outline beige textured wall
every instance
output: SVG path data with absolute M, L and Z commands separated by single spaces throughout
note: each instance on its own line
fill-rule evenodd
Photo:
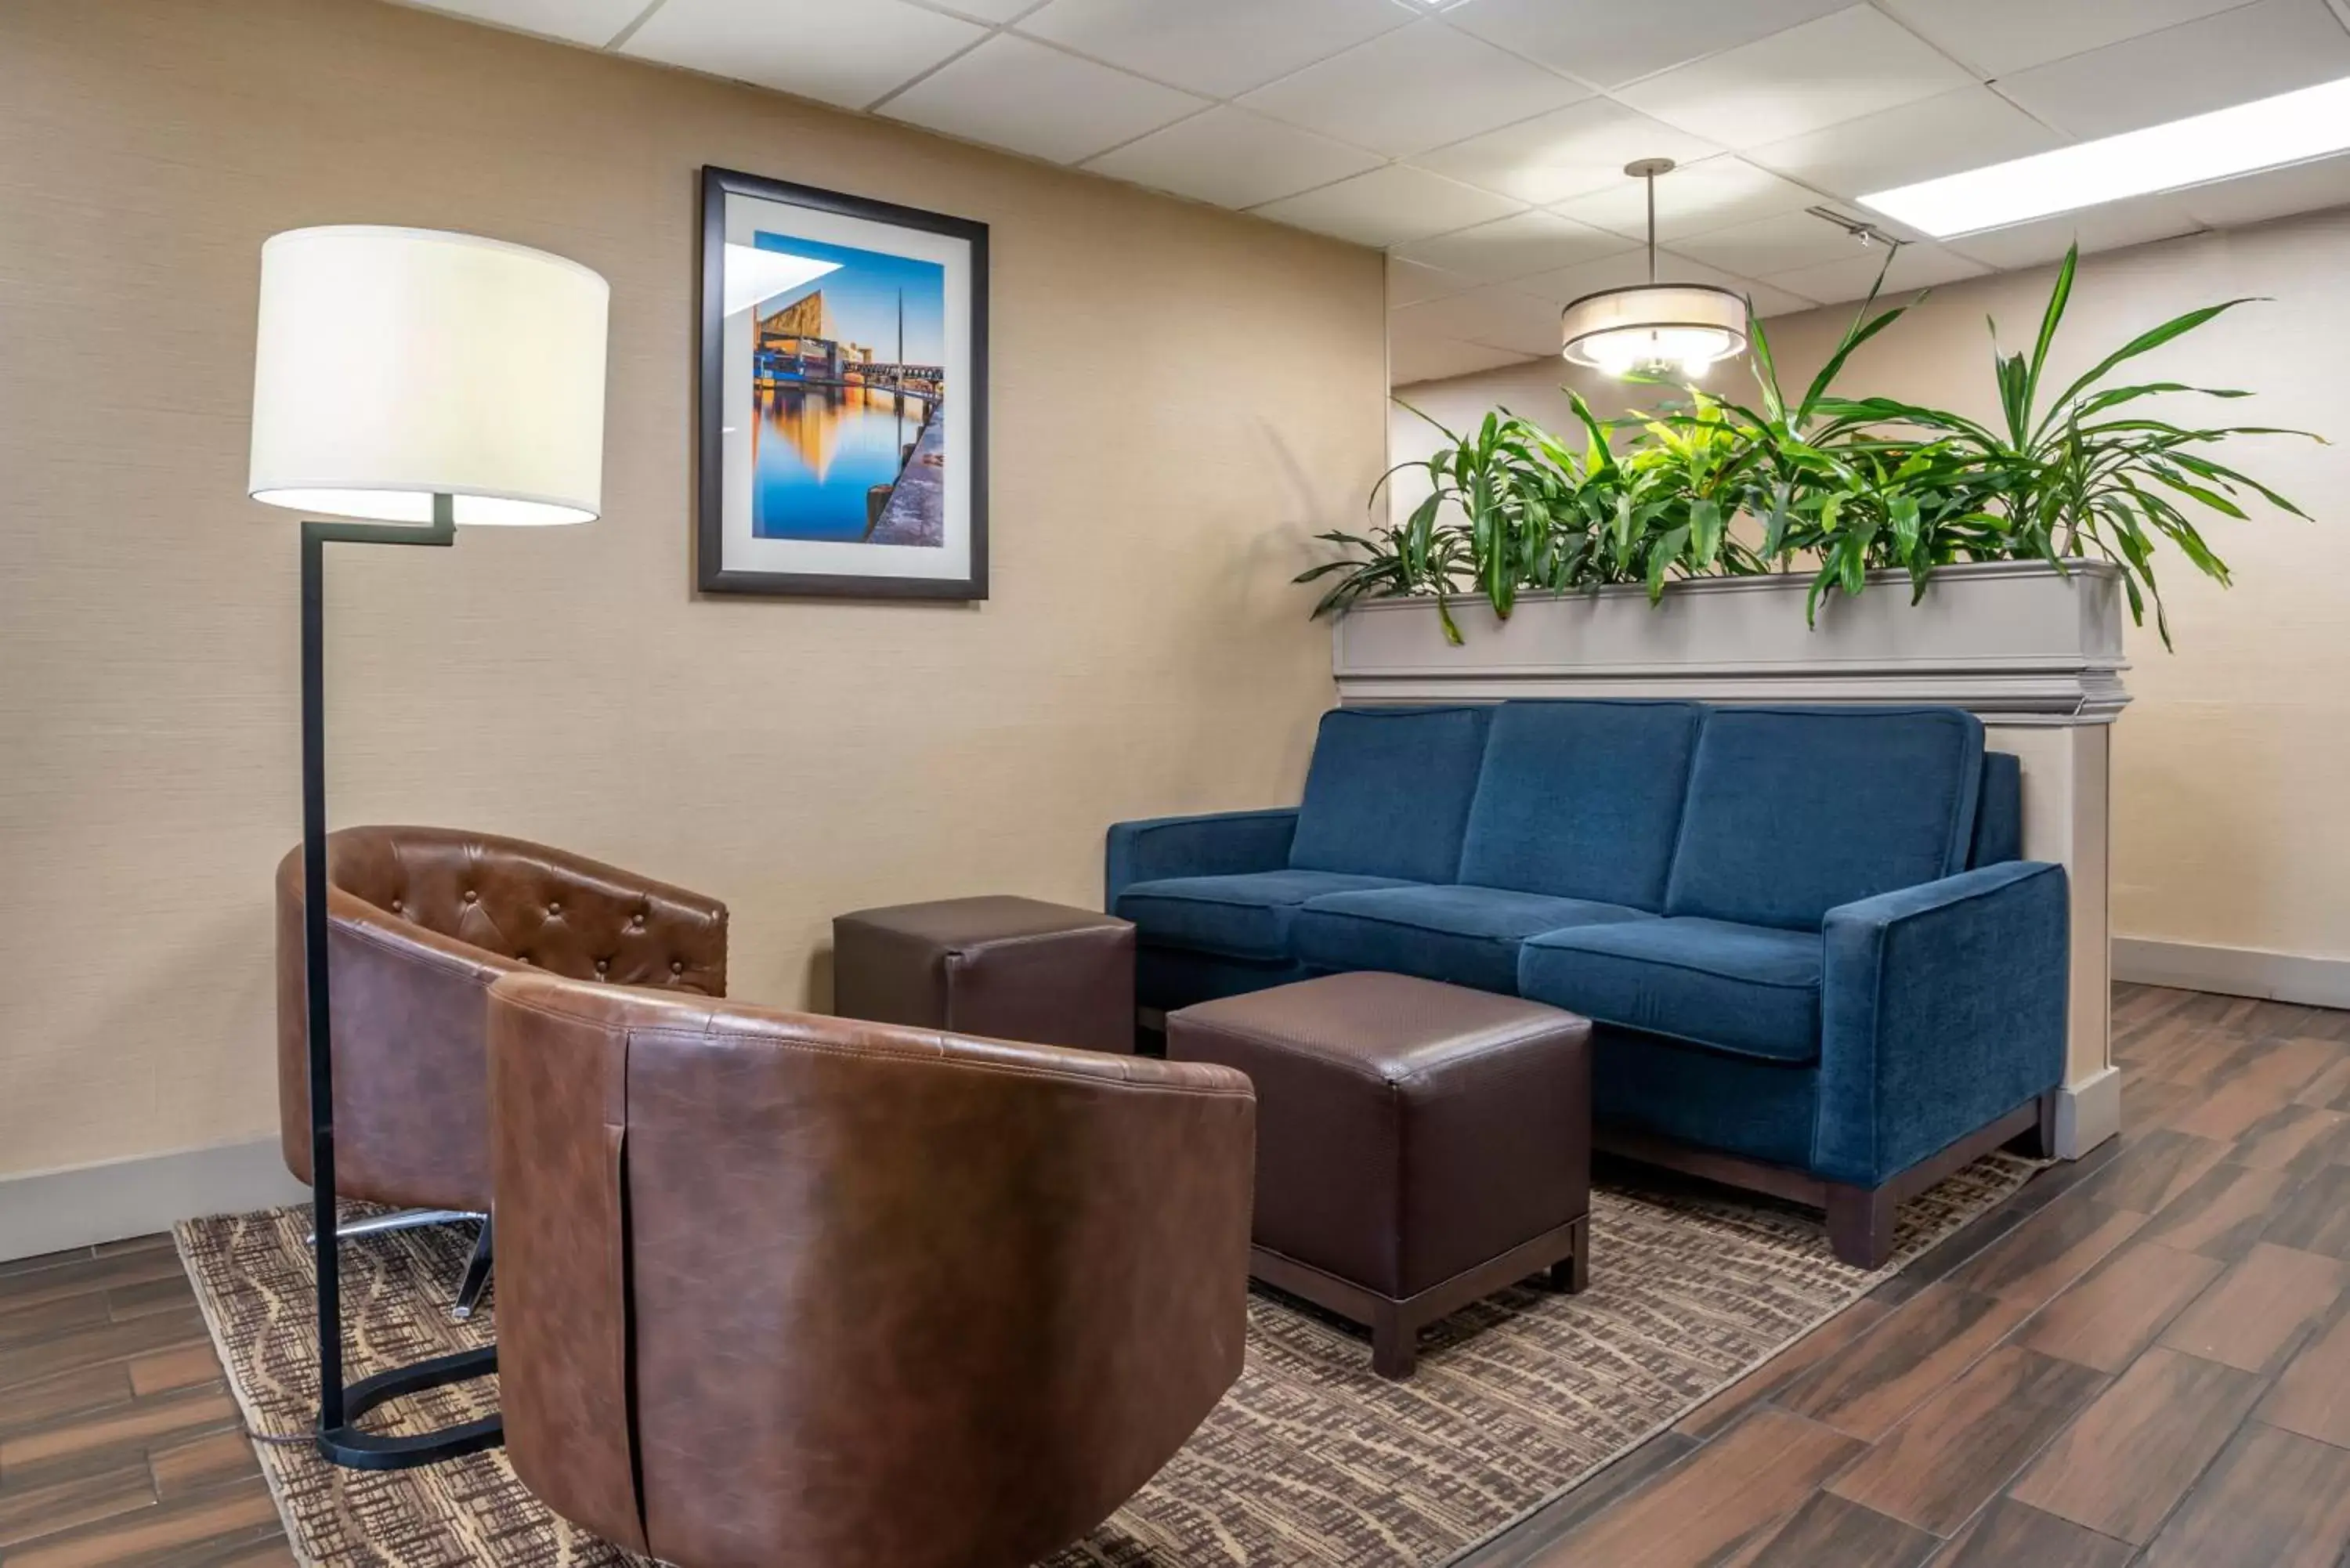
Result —
M 735 993 L 787 1003 L 823 994 L 829 916 L 854 906 L 992 889 L 1097 901 L 1104 825 L 1119 817 L 1295 799 L 1315 714 L 1331 701 L 1327 639 L 1287 582 L 1313 531 L 1355 517 L 1384 451 L 1380 263 L 1371 253 L 756 91 L 354 0 L 11 0 L 0 9 L 0 919 L 12 962 L 0 1000 L 0 1175 L 255 1137 L 273 1127 L 269 875 L 298 832 L 295 519 L 243 498 L 258 246 L 280 228 L 363 221 L 480 231 L 577 256 L 613 284 L 606 516 L 587 529 L 466 532 L 453 552 L 345 549 L 330 558 L 331 810 L 337 821 L 442 821 L 546 839 L 719 894 L 732 903 Z M 976 608 L 694 598 L 689 564 L 696 168 L 707 161 L 971 216 L 993 224 L 993 600 Z
M 2116 726 L 2113 761 L 2113 928 L 2115 935 L 2350 959 L 2350 816 L 2339 804 L 2350 756 L 2350 409 L 2339 365 L 2350 337 L 2350 208 L 2085 258 L 2055 359 L 2067 379 L 2140 331 L 2189 308 L 2238 296 L 2270 296 L 2137 362 L 2145 379 L 2252 389 L 2260 396 L 2227 404 L 2178 398 L 2175 418 L 2305 428 L 2343 444 L 2325 446 L 2273 438 L 2243 441 L 2232 461 L 2293 497 L 2319 520 L 2312 524 L 2262 509 L 2248 524 L 2211 517 L 2205 534 L 2235 571 L 2236 587 L 2222 590 L 2170 554 L 2161 567 L 2178 652 L 2166 654 L 2150 627 L 2130 637 L 2132 703 Z M 1858 354 L 1844 383 L 1988 417 L 1996 408 L 1984 317 L 1995 317 L 2009 349 L 2029 343 L 2054 267 L 1950 285 Z M 1451 420 L 1500 401 L 1544 422 L 1569 417 L 1553 365 L 1547 362 L 1403 389 L 1402 395 Z M 1791 387 L 1808 378 L 1850 318 L 1852 306 L 1833 306 L 1767 323 Z M 1426 448 L 1407 415 L 1393 418 L 1397 456 Z

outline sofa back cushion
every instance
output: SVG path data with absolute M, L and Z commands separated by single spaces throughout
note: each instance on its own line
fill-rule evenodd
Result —
M 1527 701 L 1504 702 L 1494 711 L 1466 835 L 1458 879 L 1464 883 L 1659 910 L 1662 908 L 1694 744 L 1705 710 L 1694 703 L 1662 701 Z
M 1667 898 L 1666 913 L 1793 929 L 1818 929 L 1826 910 L 1847 902 L 1952 875 L 1965 867 L 1974 828 L 1981 769 L 1982 727 L 1975 716 L 1956 709 L 1721 709 L 1710 711 L 1699 737 Z
M 1294 867 L 1451 884 L 1458 871 L 1463 831 L 1482 757 L 1489 711 L 1484 706 L 1336 710 L 1323 716 L 1288 862 Z
M 2022 835 L 2020 759 L 2013 754 L 1985 751 L 1970 863 L 1970 869 L 2022 859 Z

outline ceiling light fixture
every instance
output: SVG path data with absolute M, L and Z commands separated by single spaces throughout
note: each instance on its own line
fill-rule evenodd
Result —
M 2132 197 L 2194 186 L 2350 151 L 2350 77 L 2260 100 L 1860 197 L 1862 204 L 1939 239 L 1975 233 Z
M 1613 376 L 1674 375 L 1695 379 L 1715 362 L 1746 351 L 1747 303 L 1737 294 L 1712 285 L 1658 282 L 1655 179 L 1676 167 L 1670 159 L 1647 159 L 1627 165 L 1625 174 L 1647 181 L 1648 283 L 1590 293 L 1567 305 L 1562 316 L 1563 358 Z

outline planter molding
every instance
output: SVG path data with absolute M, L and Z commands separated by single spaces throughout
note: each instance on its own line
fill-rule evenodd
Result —
M 1638 587 L 1523 597 L 1505 624 L 1482 598 L 1454 597 L 1451 607 L 1465 645 L 1446 643 L 1432 599 L 1365 600 L 1336 622 L 1335 668 L 1342 701 L 1367 702 L 1536 696 L 1686 696 L 1718 701 L 1927 702 L 1969 707 L 1991 723 L 2068 725 L 2109 722 L 2126 703 L 2119 572 L 2106 563 L 2074 563 L 2062 576 L 2043 563 L 2001 562 L 1944 567 L 1915 606 L 1906 573 L 1872 573 L 1864 596 L 1824 597 L 1814 628 L 1803 617 L 1810 577 L 1794 574 L 1704 579 L 1670 585 L 1654 607 Z
M 1874 573 L 1863 597 L 1824 598 L 1814 628 L 1803 617 L 1810 576 L 1792 574 L 1673 583 L 1654 607 L 1638 587 L 1523 597 L 1505 624 L 1481 597 L 1456 597 L 1450 605 L 1464 645 L 1446 643 L 1432 599 L 1365 600 L 1338 619 L 1334 635 L 1334 672 L 1345 705 L 1556 697 L 1679 697 L 1716 702 L 1929 703 L 1964 707 L 1983 718 L 1992 747 L 2017 754 L 2022 766 L 2025 855 L 2064 864 L 2072 876 L 2073 990 L 2067 1077 L 2058 1117 L 2060 1153 L 2075 1158 L 2119 1130 L 2118 1079 L 2109 1061 L 2108 862 L 2110 726 L 2126 703 L 2121 575 L 2107 563 L 1994 562 L 1938 570 L 1917 605 L 1906 573 Z

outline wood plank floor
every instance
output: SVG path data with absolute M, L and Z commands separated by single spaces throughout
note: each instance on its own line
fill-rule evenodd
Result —
M 166 1568 L 290 1568 L 294 1562 L 175 1251 L 167 1236 L 151 1237 L 0 1264 L 0 1563 L 6 1568 L 82 1568 L 134 1563 Z
M 2350 1013 L 2161 989 L 2116 990 L 2114 1054 L 2126 1070 L 2125 1135 L 2082 1161 L 2054 1168 L 1851 1310 L 1600 1475 L 1465 1560 L 1461 1568 L 1737 1568 L 1787 1564 L 1865 1568 L 2350 1567 Z
M 1766 1366 L 1462 1563 L 1461 1568 L 2350 1568 L 2350 1013 L 2126 986 L 2116 992 L 2116 1058 L 2126 1066 L 2125 1137 L 2079 1162 L 2056 1168 Z M 292 1562 L 169 1241 L 156 1237 L 0 1265 L 0 1568 L 261 1568 Z

